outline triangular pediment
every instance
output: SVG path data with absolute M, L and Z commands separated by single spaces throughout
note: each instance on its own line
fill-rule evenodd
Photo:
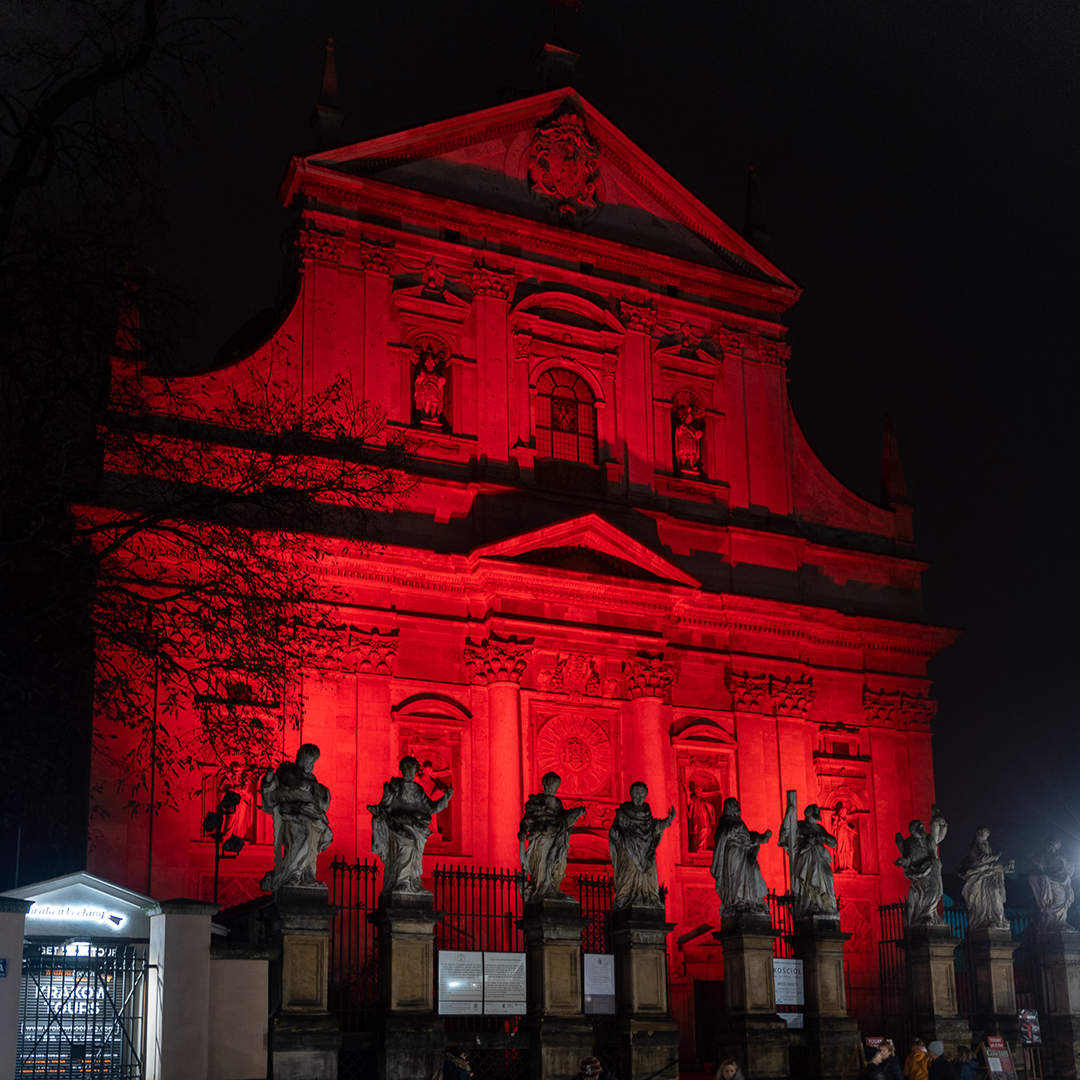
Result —
M 539 191 L 534 164 L 537 140 L 561 118 L 571 115 L 597 156 L 593 187 L 572 214 L 578 231 L 796 291 L 797 286 L 579 95 L 564 88 L 448 120 L 314 154 L 302 160 L 308 176 L 323 170 L 372 180 L 537 221 L 551 220 L 554 207 Z M 295 171 L 286 179 L 285 197 L 296 178 Z M 561 188 L 564 175 L 552 178 L 551 186 Z M 555 167 L 566 165 L 556 154 Z
M 82 871 L 7 891 L 4 896 L 30 901 L 31 906 L 26 916 L 25 933 L 33 937 L 147 939 L 150 929 L 148 909 L 155 901 L 151 898 L 85 872 Z
M 699 588 L 700 582 L 596 514 L 591 514 L 541 528 L 475 549 L 469 557 L 475 563 L 485 559 L 515 561 L 613 577 L 645 578 Z

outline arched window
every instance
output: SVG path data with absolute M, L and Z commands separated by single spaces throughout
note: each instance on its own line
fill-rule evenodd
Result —
M 536 441 L 538 457 L 549 457 L 595 465 L 597 457 L 596 416 L 594 397 L 586 381 L 574 372 L 563 369 L 549 369 L 540 376 L 537 385 L 536 412 Z

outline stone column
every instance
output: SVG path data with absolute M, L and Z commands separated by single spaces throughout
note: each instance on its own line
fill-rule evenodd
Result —
M 1072 1074 L 1080 1067 L 1080 932 L 1070 929 L 1037 930 L 1035 938 L 1036 954 L 1041 974 L 1045 1015 L 1040 1015 L 1046 1074 L 1062 1077 Z
M 677 800 L 668 779 L 671 766 L 671 747 L 664 712 L 665 702 L 669 700 L 676 673 L 674 664 L 665 661 L 662 653 L 653 654 L 642 652 L 624 664 L 627 691 L 631 699 L 631 737 L 637 753 L 632 761 L 638 768 L 638 774 L 629 777 L 631 782 L 642 780 L 649 790 L 647 799 L 655 817 L 663 817 Z M 677 847 L 675 843 L 660 844 L 657 853 L 657 871 L 659 883 L 672 891 L 676 884 L 675 866 Z M 668 904 L 669 909 L 678 911 L 677 898 L 673 896 Z
M 150 908 L 149 981 L 147 1005 L 147 1080 L 207 1080 L 209 1059 L 210 944 L 212 916 L 219 910 L 216 904 L 182 899 L 161 902 Z
M 484 403 L 477 411 L 477 432 L 480 454 L 486 454 L 493 461 L 509 460 L 509 410 L 508 406 L 509 380 L 507 353 L 507 312 L 515 282 L 515 273 L 482 266 L 475 267 L 468 280 L 474 295 L 473 312 L 476 340 L 478 387 L 478 402 Z
M 592 1051 L 593 1025 L 583 1014 L 582 957 L 581 935 L 588 921 L 581 917 L 580 904 L 571 898 L 550 898 L 528 902 L 520 925 L 525 933 L 527 964 L 528 1023 L 535 1036 L 530 1072 L 531 1080 L 562 1080 L 578 1071 L 581 1058 Z
M 724 955 L 724 987 L 726 1014 L 719 1028 L 719 1056 L 730 1056 L 741 1063 L 746 1075 L 757 1080 L 776 1080 L 789 1076 L 789 1038 L 786 1023 L 776 1013 L 773 965 L 773 945 L 780 932 L 773 930 L 768 916 L 736 915 L 722 917 L 719 935 Z
M 630 485 L 649 486 L 653 480 L 653 462 L 655 457 L 653 404 L 654 390 L 652 376 L 653 357 L 651 336 L 656 326 L 656 313 L 652 308 L 623 300 L 620 304 L 620 313 L 627 333 L 623 347 L 622 399 L 620 405 L 623 423 L 622 436 L 625 444 L 624 463 Z
M 487 788 L 488 831 L 488 858 L 497 867 L 516 867 L 520 857 L 517 829 L 525 799 L 522 772 L 520 682 L 532 650 L 533 640 L 503 639 L 493 634 L 478 644 L 470 641 L 465 644 L 465 662 L 475 683 L 486 684 L 488 688 L 488 754 L 489 780 Z
M 445 1043 L 443 1020 L 434 1011 L 434 927 L 444 914 L 434 911 L 432 895 L 411 896 L 384 894 L 369 918 L 376 927 L 378 938 L 380 1001 L 383 1017 L 383 1043 L 379 1057 L 379 1080 L 412 1080 L 416 1077 L 431 1077 L 441 1062 Z
M 908 927 L 904 933 L 908 951 L 909 974 L 916 1031 L 928 1040 L 937 1039 L 953 1046 L 970 1041 L 971 1033 L 967 1019 L 958 1014 L 953 956 L 957 941 L 948 926 Z
M 21 968 L 26 914 L 34 901 L 0 896 L 0 956 L 6 959 L 7 968 L 6 977 L 0 980 L 0 1076 L 14 1075 L 19 1024 L 19 1009 L 21 982 Z
M 980 927 L 966 932 L 974 987 L 974 1014 L 971 1022 L 975 1031 L 1002 1035 L 1014 1046 L 1019 1047 L 1019 1034 L 1013 965 L 1013 955 L 1019 944 L 1013 940 L 1010 929 L 991 927 Z
M 841 931 L 838 916 L 811 916 L 795 920 L 793 941 L 795 956 L 804 963 L 805 1015 L 805 1032 L 811 1055 L 812 1074 L 826 1078 L 840 1077 L 855 1048 L 860 1045 L 860 1037 L 856 1022 L 847 1015 L 843 960 L 843 946 L 852 935 Z
M 281 948 L 281 965 L 276 966 L 277 984 L 271 991 L 272 1001 L 276 1002 L 270 1030 L 271 1063 L 270 1076 L 275 1080 L 336 1080 L 340 1036 L 337 1019 L 328 1012 L 330 922 L 338 909 L 328 903 L 328 891 L 324 885 L 310 886 L 285 886 L 275 892 L 272 901 L 259 916 L 267 922 L 270 940 Z
M 666 959 L 666 939 L 675 924 L 667 922 L 664 909 L 633 905 L 612 911 L 612 933 L 615 961 L 618 1031 L 622 1045 L 623 1066 L 628 1080 L 670 1080 L 679 1076 L 679 1029 L 669 1013 Z

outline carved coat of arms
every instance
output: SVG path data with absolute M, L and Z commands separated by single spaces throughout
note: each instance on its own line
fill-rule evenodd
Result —
M 597 207 L 595 195 L 599 176 L 599 148 L 587 130 L 582 117 L 568 112 L 538 129 L 530 149 L 529 174 L 534 194 L 553 208 L 561 217 L 576 216 Z

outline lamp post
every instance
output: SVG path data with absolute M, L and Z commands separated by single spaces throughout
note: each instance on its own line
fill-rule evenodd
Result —
M 217 904 L 219 887 L 219 867 L 221 859 L 230 859 L 238 857 L 246 843 L 243 838 L 233 835 L 225 837 L 228 823 L 242 800 L 241 795 L 228 787 L 223 793 L 215 811 L 207 813 L 202 824 L 203 834 L 213 838 L 215 845 L 213 893 L 213 902 Z

